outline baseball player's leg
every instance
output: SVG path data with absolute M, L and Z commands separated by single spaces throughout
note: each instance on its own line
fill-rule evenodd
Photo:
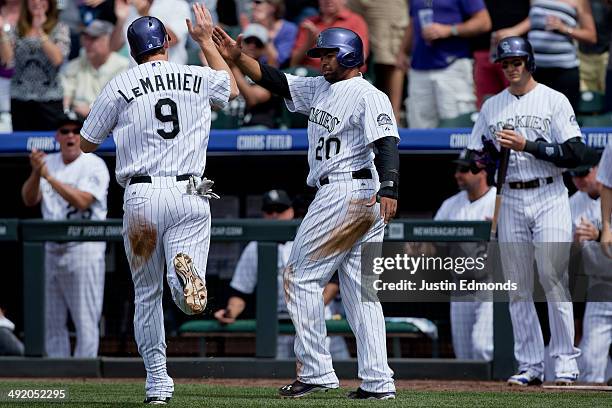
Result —
M 66 292 L 70 294 L 66 298 L 70 313 L 76 329 L 76 344 L 74 352 L 74 357 L 87 358 L 97 357 L 99 342 L 99 324 L 102 308 L 104 288 L 104 253 L 95 248 L 96 242 L 93 246 L 89 243 L 85 243 L 72 250 L 69 256 L 70 260 L 65 281 Z
M 608 353 L 612 339 L 612 302 L 588 302 L 586 306 L 583 321 L 583 336 L 580 345 L 581 354 L 580 361 L 580 380 L 587 382 L 602 383 L 606 381 L 606 370 L 609 358 Z
M 474 306 L 474 302 L 461 302 L 455 301 L 450 303 L 450 314 L 451 324 L 452 342 L 455 355 L 457 359 L 465 359 L 469 360 L 473 358 L 472 353 L 473 348 L 472 341 L 472 333 L 475 320 Z
M 388 364 L 386 342 L 386 330 L 384 317 L 381 304 L 376 301 L 368 301 L 362 298 L 362 282 L 361 259 L 363 243 L 379 243 L 383 241 L 384 231 L 384 224 L 379 216 L 380 209 L 378 204 L 371 208 L 364 207 L 358 208 L 359 219 L 367 219 L 372 216 L 374 221 L 370 228 L 358 242 L 352 247 L 343 261 L 339 270 L 340 288 L 343 303 L 347 319 L 356 338 L 358 362 L 358 376 L 362 381 L 360 388 L 369 392 L 395 392 L 395 387 L 393 377 L 393 373 Z M 373 190 L 360 189 L 352 192 L 354 201 L 366 200 L 375 193 L 374 182 L 368 182 L 368 187 Z
M 59 264 L 60 257 L 49 251 L 46 251 L 45 256 L 45 347 L 48 357 L 70 357 L 70 345 L 67 324 L 68 307 L 65 300 L 63 290 L 58 276 L 61 272 L 61 268 Z
M 474 307 L 475 319 L 471 335 L 472 335 L 472 342 L 473 346 L 472 357 L 476 360 L 491 361 L 493 357 L 493 351 L 494 347 L 493 342 L 493 302 L 477 302 Z
M 531 232 L 529 226 L 529 217 L 526 212 L 527 200 L 519 192 L 505 195 L 500 211 L 499 236 L 500 254 L 504 278 L 516 283 L 519 288 L 516 292 L 510 293 L 509 310 L 513 327 L 514 345 L 514 352 L 518 365 L 519 372 L 528 372 L 530 376 L 541 379 L 544 372 L 544 343 L 542 333 L 537 314 L 532 298 L 534 274 L 533 268 L 534 254 Z
M 350 207 L 352 183 L 337 182 L 325 185 L 320 188 L 297 232 L 287 266 L 284 272 L 284 290 L 288 311 L 296 329 L 296 338 L 294 348 L 297 361 L 297 379 L 303 383 L 320 385 L 332 388 L 338 387 L 338 380 L 333 368 L 330 352 L 326 345 L 325 308 L 321 292 L 346 254 L 344 247 L 347 241 L 355 242 L 359 237 L 353 237 L 343 228 L 346 224 L 346 218 Z
M 542 209 L 533 229 L 534 240 L 536 248 L 535 255 L 539 279 L 545 291 L 548 302 L 549 323 L 551 331 L 551 338 L 549 346 L 550 355 L 555 360 L 555 375 L 559 378 L 578 375 L 577 359 L 581 351 L 574 346 L 574 327 L 573 308 L 568 287 L 568 268 L 571 238 L 571 215 L 567 195 L 564 190 L 561 194 L 539 200 Z
M 123 233 L 126 255 L 130 264 L 134 286 L 135 300 L 134 331 L 139 352 L 143 358 L 147 376 L 145 389 L 147 397 L 171 397 L 174 388 L 172 379 L 168 376 L 166 366 L 166 349 L 162 301 L 163 287 L 164 253 L 160 237 L 165 234 L 164 211 L 167 204 L 159 189 L 153 189 L 150 183 L 141 183 L 128 186 L 124 194 L 124 206 Z
M 433 83 L 430 77 L 431 75 L 429 71 L 411 70 L 410 71 L 408 85 L 408 100 L 407 104 L 408 124 L 410 128 L 433 128 L 437 127 L 439 121 L 437 103 L 434 91 Z
M 474 112 L 476 109 L 476 98 L 474 94 L 474 89 L 472 63 L 470 59 L 465 58 L 456 60 L 448 67 L 435 73 L 434 84 L 434 90 L 438 108 L 438 112 L 440 119 L 448 119 L 453 118 L 465 113 Z
M 205 277 L 207 261 L 210 244 L 211 219 L 208 199 L 185 194 L 186 182 L 176 183 L 176 188 L 168 189 L 166 194 L 170 195 L 169 202 L 174 202 L 174 209 L 168 214 L 169 220 L 163 242 L 167 266 L 167 279 L 175 304 L 186 314 L 200 313 L 204 311 L 207 301 L 207 294 L 205 284 Z

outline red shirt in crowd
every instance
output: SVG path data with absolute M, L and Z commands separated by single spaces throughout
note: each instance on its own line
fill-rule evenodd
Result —
M 340 27 L 350 29 L 359 35 L 363 41 L 365 57 L 366 59 L 369 53 L 368 30 L 366 22 L 360 15 L 353 12 L 348 9 L 344 9 L 336 16 L 336 20 L 330 23 L 324 23 L 320 15 L 307 18 L 318 28 L 319 32 L 331 27 Z M 294 46 L 294 50 L 300 49 L 309 39 L 309 34 L 306 29 L 300 27 L 296 41 Z M 320 60 L 311 58 L 305 55 L 298 65 L 306 66 L 320 71 Z M 316 39 L 309 45 L 314 48 Z

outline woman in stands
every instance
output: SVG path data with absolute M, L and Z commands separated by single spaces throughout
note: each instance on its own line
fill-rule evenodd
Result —
M 70 50 L 70 39 L 68 26 L 58 21 L 58 10 L 56 0 L 22 0 L 21 12 L 15 34 L 2 32 L 0 39 L 0 62 L 6 66 L 14 65 L 15 71 L 11 83 L 11 110 L 13 131 L 38 130 L 56 130 L 58 119 L 62 117 L 63 109 L 62 101 L 63 92 L 58 73 Z

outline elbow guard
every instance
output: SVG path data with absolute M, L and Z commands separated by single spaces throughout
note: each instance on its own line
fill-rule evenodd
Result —
M 275 68 L 265 64 L 259 63 L 262 77 L 259 81 L 255 81 L 257 84 L 282 97 L 287 99 L 291 99 L 289 87 L 285 74 L 279 70 Z
M 561 144 L 552 143 L 548 143 L 544 141 L 527 141 L 525 146 L 524 151 L 533 155 L 539 159 L 550 162 L 558 167 L 565 168 L 572 168 L 581 165 L 587 148 L 580 138 L 576 137 L 568 140 Z
M 379 175 L 381 185 L 378 194 L 379 196 L 397 199 L 399 194 L 399 153 L 395 137 L 385 137 L 374 141 L 374 148 L 375 156 L 374 163 Z

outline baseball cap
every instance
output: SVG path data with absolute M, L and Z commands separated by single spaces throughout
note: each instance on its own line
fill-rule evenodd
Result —
M 57 123 L 57 127 L 58 129 L 64 125 L 67 124 L 75 124 L 81 127 L 83 126 L 85 118 L 81 115 L 73 111 L 65 111 L 62 116 L 58 119 Z
M 467 166 L 470 166 L 474 161 L 474 156 L 473 152 L 467 149 L 463 149 L 460 153 L 458 158 L 452 161 L 459 165 Z
M 249 38 L 254 38 L 258 39 L 261 43 L 265 45 L 268 41 L 268 31 L 262 24 L 249 24 L 242 33 L 243 37 L 243 41 Z
M 292 206 L 292 203 L 287 193 L 283 190 L 270 190 L 263 195 L 262 206 L 262 212 L 280 212 L 284 211 Z
M 591 168 L 598 165 L 602 155 L 602 153 L 591 148 L 587 148 L 584 157 L 583 163 L 576 167 L 568 170 L 568 174 L 573 177 L 584 177 L 589 174 Z
M 88 35 L 92 37 L 99 37 L 105 35 L 110 35 L 113 31 L 114 27 L 113 24 L 107 21 L 99 20 L 93 20 L 92 22 L 83 28 L 81 32 Z

